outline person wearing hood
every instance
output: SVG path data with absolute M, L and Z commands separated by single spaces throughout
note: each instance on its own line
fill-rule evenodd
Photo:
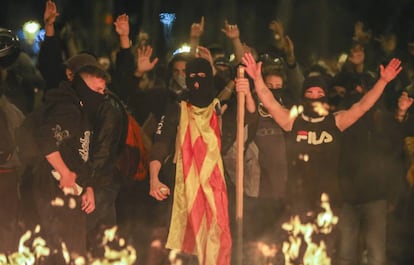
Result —
M 108 78 L 107 73 L 102 70 L 97 63 L 90 63 L 79 68 L 75 73 L 72 81 L 62 81 L 57 89 L 52 89 L 45 94 L 44 103 L 34 133 L 40 152 L 44 158 L 33 166 L 33 191 L 35 204 L 38 212 L 41 228 L 52 254 L 46 258 L 46 264 L 66 264 L 61 246 L 64 242 L 72 260 L 79 256 L 86 257 L 87 250 L 86 245 L 86 217 L 95 210 L 95 200 L 94 191 L 96 183 L 92 177 L 89 162 L 91 150 L 91 139 L 93 131 L 92 121 L 96 119 L 98 108 L 104 100 L 104 92 Z
M 212 68 L 210 62 L 202 58 L 194 58 L 187 62 L 185 71 L 188 94 L 185 99 L 170 105 L 159 123 L 150 157 L 150 195 L 160 202 L 167 199 L 171 192 L 169 187 L 159 180 L 158 176 L 164 160 L 175 143 L 175 152 L 174 156 L 176 173 L 174 186 L 172 211 L 166 248 L 171 249 L 178 249 L 185 253 L 196 255 L 200 264 L 230 264 L 231 250 L 231 239 L 229 223 L 227 189 L 224 177 L 223 164 L 221 154 L 220 121 L 220 108 L 219 101 L 215 96 Z
M 281 105 L 274 97 L 270 96 L 271 92 L 264 82 L 261 73 L 261 62 L 257 63 L 252 55 L 248 53 L 243 57 L 243 62 L 246 66 L 246 71 L 253 80 L 256 93 L 268 112 L 287 134 L 288 166 L 288 187 L 290 206 L 293 213 L 309 217 L 308 212 L 313 211 L 317 215 L 323 193 L 327 194 L 332 209 L 340 209 L 341 203 L 338 181 L 338 165 L 341 137 L 341 133 L 363 116 L 375 103 L 379 99 L 387 84 L 395 78 L 402 70 L 401 61 L 395 58 L 391 60 L 387 66 L 380 65 L 380 77 L 369 91 L 358 101 L 349 108 L 335 113 L 330 113 L 327 101 L 327 92 L 328 88 L 324 79 L 319 76 L 309 76 L 305 78 L 303 85 L 302 107 L 297 107 L 290 110 Z

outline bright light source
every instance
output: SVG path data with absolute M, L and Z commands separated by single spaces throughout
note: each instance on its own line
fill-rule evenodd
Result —
M 23 30 L 24 39 L 25 39 L 28 44 L 33 45 L 33 43 L 34 43 L 38 33 L 39 33 L 40 28 L 40 24 L 38 22 L 34 21 L 29 21 L 25 23 L 24 23 L 22 28 Z
M 40 27 L 40 24 L 38 22 L 34 21 L 30 21 L 26 22 L 23 26 L 23 30 L 28 33 L 31 34 L 35 34 L 39 31 Z
M 160 13 L 159 18 L 160 16 L 160 22 L 164 24 L 165 25 L 167 25 L 171 26 L 175 20 L 176 18 L 176 17 L 175 13 Z
M 189 45 L 185 44 L 183 45 L 179 48 L 174 51 L 173 54 L 174 55 L 181 53 L 189 53 L 191 49 L 191 47 Z

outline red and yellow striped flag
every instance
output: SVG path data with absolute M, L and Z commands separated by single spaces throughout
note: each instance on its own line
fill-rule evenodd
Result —
M 219 119 L 215 112 L 215 106 L 219 100 L 215 100 L 207 108 L 198 108 L 185 102 L 181 102 L 181 112 L 178 133 L 176 177 L 173 207 L 169 234 L 166 247 L 172 249 L 177 249 L 184 252 L 197 255 L 200 265 L 229 265 L 231 258 L 231 237 L 229 225 L 228 200 L 222 160 L 220 151 L 221 145 Z

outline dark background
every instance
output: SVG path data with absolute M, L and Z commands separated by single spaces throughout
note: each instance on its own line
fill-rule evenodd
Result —
M 224 19 L 228 19 L 230 23 L 237 23 L 241 31 L 241 37 L 242 41 L 259 49 L 265 49 L 270 41 L 270 33 L 267 26 L 272 19 L 278 19 L 284 24 L 286 33 L 291 37 L 294 42 L 297 56 L 303 60 L 309 60 L 321 56 L 328 56 L 348 49 L 352 36 L 354 23 L 359 19 L 371 28 L 376 36 L 389 32 L 397 32 L 400 47 L 404 48 L 408 40 L 414 40 L 414 0 L 275 0 L 271 1 L 265 0 L 119 0 L 56 0 L 60 14 L 57 24 L 58 27 L 69 21 L 76 22 L 79 30 L 84 31 L 83 37 L 91 50 L 103 49 L 103 42 L 108 40 L 102 36 L 114 31 L 111 22 L 107 20 L 108 16 L 114 17 L 124 12 L 129 15 L 132 28 L 131 40 L 140 29 L 149 33 L 151 37 L 153 46 L 159 55 L 174 49 L 187 40 L 191 23 L 200 21 L 201 16 L 205 16 L 206 22 L 202 43 L 206 46 L 217 43 L 228 48 L 229 44 L 221 30 Z M 26 20 L 32 20 L 43 21 L 44 0 L 3 0 L 0 16 L 0 26 L 18 30 Z M 176 19 L 172 28 L 171 39 L 166 39 L 159 18 L 161 12 L 176 12 Z

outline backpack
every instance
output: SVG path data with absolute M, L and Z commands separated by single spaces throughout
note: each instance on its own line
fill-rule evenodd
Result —
M 126 106 L 117 96 L 112 93 L 107 93 L 112 97 L 122 106 L 125 113 L 127 126 L 126 131 L 125 138 L 122 144 L 120 154 L 117 161 L 116 166 L 117 173 L 121 176 L 125 183 L 132 181 L 140 181 L 145 179 L 148 173 L 148 167 L 149 163 L 148 152 L 144 144 L 142 131 L 140 126 L 138 123 L 129 111 Z

